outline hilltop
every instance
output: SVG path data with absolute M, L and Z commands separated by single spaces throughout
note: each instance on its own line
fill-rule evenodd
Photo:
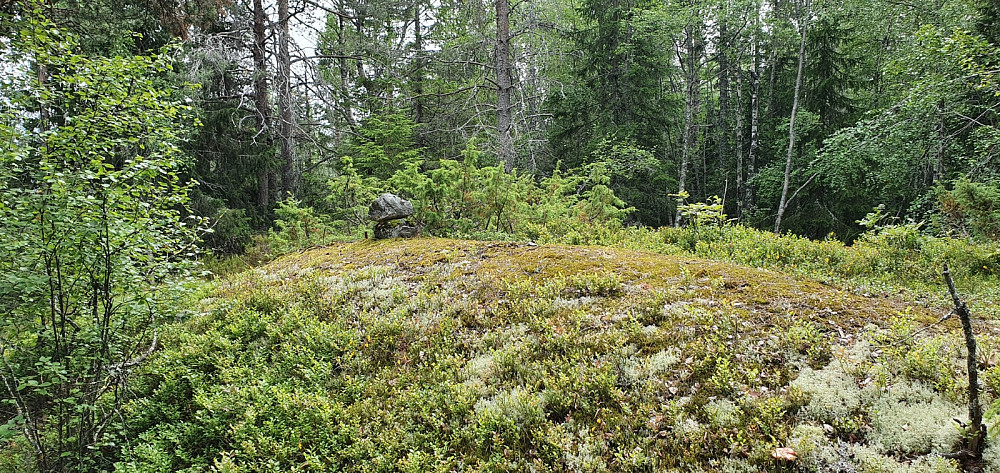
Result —
M 165 348 L 133 386 L 140 399 L 129 406 L 138 442 L 126 471 L 173 471 L 214 467 L 221 471 L 634 471 L 954 471 L 955 465 L 942 457 L 959 439 L 953 418 L 964 419 L 961 338 L 946 328 L 920 329 L 947 313 L 944 307 L 927 307 L 889 295 L 866 296 L 801 277 L 698 258 L 598 247 L 427 239 L 332 244 L 289 255 L 220 283 L 195 314 L 164 336 Z M 998 379 L 993 369 L 985 376 L 988 387 Z
M 422 283 L 432 279 L 440 291 L 468 291 L 469 296 L 475 294 L 480 308 L 489 307 L 492 301 L 527 295 L 569 300 L 597 295 L 602 297 L 577 305 L 587 312 L 587 302 L 594 302 L 606 312 L 634 313 L 637 308 L 668 300 L 674 304 L 705 309 L 724 307 L 728 315 L 753 322 L 761 327 L 782 326 L 804 321 L 818 322 L 834 332 L 855 333 L 867 323 L 883 324 L 905 310 L 925 322 L 936 320 L 945 313 L 939 308 L 925 308 L 885 295 L 866 297 L 826 284 L 782 273 L 697 258 L 602 247 L 486 242 L 443 239 L 418 239 L 332 245 L 297 253 L 260 269 L 273 277 L 279 275 L 293 281 L 316 270 L 343 275 L 363 269 L 379 268 L 401 281 L 410 296 L 415 296 Z

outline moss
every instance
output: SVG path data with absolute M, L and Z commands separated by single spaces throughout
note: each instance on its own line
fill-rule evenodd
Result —
M 441 239 L 414 239 L 408 240 L 370 241 L 332 245 L 283 258 L 268 266 L 268 273 L 293 273 L 307 267 L 342 271 L 377 265 L 390 267 L 406 276 L 408 281 L 420 281 L 436 269 L 448 274 L 436 274 L 461 285 L 462 279 L 472 277 L 488 289 L 495 289 L 499 282 L 520 279 L 538 288 L 546 287 L 545 282 L 555 279 L 567 280 L 568 296 L 623 296 L 620 305 L 630 305 L 657 290 L 683 289 L 689 298 L 701 297 L 718 302 L 734 303 L 756 313 L 768 315 L 768 319 L 786 317 L 791 311 L 806 319 L 816 319 L 841 328 L 858 328 L 858 324 L 871 320 L 882 320 L 907 308 L 907 304 L 891 299 L 874 304 L 870 299 L 812 281 L 793 278 L 783 274 L 712 261 L 617 249 L 552 245 L 537 246 L 512 243 L 481 242 Z M 934 318 L 927 309 L 913 308 L 915 313 L 929 320 Z
M 903 367 L 919 322 L 938 318 L 940 313 L 893 298 L 875 298 L 781 273 L 694 258 L 620 249 L 434 239 L 337 243 L 281 258 L 267 266 L 217 284 L 212 315 L 194 318 L 171 335 L 150 380 L 197 379 L 206 381 L 169 397 L 183 414 L 142 424 L 168 423 L 177 432 L 187 428 L 202 443 L 149 434 L 148 465 L 158 464 L 167 452 L 176 452 L 174 467 L 203 468 L 232 461 L 246 471 L 289 470 L 305 464 L 316 470 L 377 471 L 436 468 L 477 471 L 569 470 L 590 471 L 774 471 L 773 449 L 794 442 L 802 449 L 812 448 L 814 471 L 841 459 L 841 441 L 868 442 L 878 456 L 925 452 L 928 444 L 894 439 L 893 417 L 875 413 L 880 391 L 897 379 L 918 377 L 927 361 L 906 369 L 885 367 L 891 361 Z M 152 381 L 142 389 L 159 393 L 176 388 L 171 383 Z M 935 378 L 956 378 L 953 371 L 937 370 Z M 134 404 L 135 412 L 152 411 L 148 402 Z M 931 449 L 938 452 L 946 441 L 930 440 Z M 874 348 L 874 343 L 908 348 Z

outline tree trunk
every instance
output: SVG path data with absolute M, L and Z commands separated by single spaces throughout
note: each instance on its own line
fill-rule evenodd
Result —
M 421 6 L 420 1 L 415 1 L 413 6 L 414 36 L 414 71 L 412 80 L 414 93 L 413 105 L 414 109 L 414 122 L 418 125 L 424 121 L 424 101 L 423 94 L 424 90 L 423 85 L 424 78 L 423 61 L 423 37 L 421 17 Z M 418 146 L 424 146 L 422 137 L 423 135 L 418 128 L 417 137 Z
M 744 219 L 746 216 L 746 212 L 753 208 L 755 203 L 754 187 L 748 182 L 756 176 L 756 164 L 760 142 L 759 129 L 760 105 L 760 53 L 759 42 L 754 38 L 753 45 L 753 64 L 750 73 L 751 78 L 750 125 L 750 139 L 746 167 L 746 178 L 744 202 Z M 754 17 L 755 31 L 759 31 L 759 21 L 757 16 Z
M 730 120 L 730 61 L 728 55 L 730 51 L 730 40 L 727 19 L 723 12 L 719 27 L 718 78 L 719 95 L 718 102 L 718 116 L 716 132 L 718 144 L 717 148 L 718 154 L 718 165 L 726 170 L 726 180 L 728 183 L 728 171 L 731 167 L 732 154 Z
M 811 0 L 805 0 L 804 8 L 804 12 L 801 16 L 802 20 L 802 28 L 800 46 L 798 57 L 798 66 L 795 87 L 793 95 L 793 102 L 789 122 L 789 145 L 787 151 L 784 175 L 783 187 L 776 218 L 774 229 L 774 233 L 780 233 L 781 223 L 788 204 L 787 198 L 790 181 L 791 170 L 796 136 L 794 126 L 799 103 L 805 57 L 805 49 L 808 30 L 810 12 Z
M 540 112 L 543 108 L 546 86 L 546 82 L 539 74 L 543 66 L 544 59 L 549 48 L 546 42 L 535 43 L 532 49 L 525 54 L 525 73 L 523 78 L 519 80 L 520 93 L 524 97 L 520 109 L 524 111 L 525 118 L 523 122 L 529 136 L 528 145 L 526 149 L 526 155 L 522 161 L 530 170 L 530 174 L 536 174 L 538 170 L 539 141 L 538 137 L 544 133 L 546 123 Z M 525 22 L 535 28 L 539 27 L 539 16 L 536 2 L 532 1 L 526 4 Z
M 778 37 L 775 25 L 770 25 L 770 43 L 769 58 L 767 64 L 769 74 L 768 93 L 765 111 L 768 117 L 774 117 L 774 100 L 777 78 L 777 72 L 778 66 L 777 62 L 778 54 Z M 770 14 L 777 22 L 779 11 L 781 8 L 781 1 L 772 1 L 770 7 L 771 7 Z
M 300 167 L 296 156 L 294 136 L 295 126 L 292 108 L 290 68 L 291 60 L 289 49 L 290 38 L 289 33 L 289 17 L 288 0 L 278 0 L 278 6 L 278 89 L 279 123 L 280 156 L 282 165 L 281 170 L 281 181 L 282 199 L 296 196 L 299 190 L 300 174 Z
M 497 122 L 498 144 L 498 161 L 504 165 L 506 171 L 510 172 L 513 168 L 515 163 L 515 155 L 512 131 L 512 82 L 510 58 L 510 37 L 509 24 L 510 5 L 509 0 L 495 0 L 497 20 L 496 49 L 495 65 L 497 82 Z
M 678 203 L 674 223 L 675 227 L 679 227 L 683 221 L 680 207 L 682 195 L 687 192 L 686 185 L 687 174 L 692 154 L 695 148 L 698 128 L 696 123 L 700 107 L 700 91 L 701 85 L 699 71 L 701 46 L 700 41 L 696 36 L 695 25 L 689 25 L 685 30 L 685 47 L 688 56 L 684 59 L 685 86 L 684 129 L 681 162 L 678 185 Z
M 743 84 L 742 70 L 739 70 L 736 79 L 736 91 L 737 95 L 736 102 L 736 142 L 735 146 L 736 154 L 736 169 L 737 221 L 742 222 L 744 217 L 746 201 L 745 184 L 745 169 L 744 152 L 743 148 L 744 144 L 743 91 L 742 92 Z
M 945 144 L 947 140 L 947 129 L 945 119 L 944 110 L 945 106 L 943 100 L 936 105 L 937 116 L 939 120 L 935 130 L 938 140 L 934 155 L 934 162 L 932 166 L 931 185 L 936 184 L 943 179 L 944 171 L 944 166 Z
M 340 81 L 340 92 L 342 99 L 342 113 L 348 126 L 352 130 L 357 130 L 357 125 L 354 115 L 354 106 L 353 89 L 348 68 L 348 61 L 347 56 L 352 53 L 347 51 L 346 40 L 348 20 L 343 16 L 337 16 L 337 22 L 338 34 L 337 43 L 339 47 L 338 53 L 340 57 L 338 58 Z M 347 10 L 343 0 L 339 0 L 338 5 L 339 11 L 344 12 Z
M 963 471 L 976 473 L 984 471 L 983 464 L 983 453 L 987 437 L 987 427 L 982 421 L 983 414 L 979 397 L 980 387 L 978 379 L 978 368 L 977 345 L 971 321 L 971 314 L 965 302 L 960 299 L 954 284 L 948 265 L 944 262 L 943 269 L 943 275 L 954 305 L 954 313 L 959 316 L 962 326 L 967 349 L 967 372 L 968 380 L 967 395 L 970 424 L 966 433 L 963 437 L 963 443 L 964 449 L 956 454 L 944 455 L 949 458 L 954 458 L 960 461 Z
M 253 91 L 258 129 L 261 140 L 266 148 L 271 147 L 271 108 L 268 96 L 266 51 L 265 47 L 266 35 L 266 15 L 263 7 L 262 0 L 253 0 L 253 23 L 252 28 L 254 40 L 252 54 L 254 66 L 254 74 Z M 265 162 L 258 171 L 257 176 L 258 181 L 257 204 L 262 211 L 266 211 L 270 204 L 270 179 L 272 172 Z

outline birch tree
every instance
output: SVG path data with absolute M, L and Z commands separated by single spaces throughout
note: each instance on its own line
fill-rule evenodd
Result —
M 803 71 L 806 58 L 806 43 L 811 13 L 811 0 L 804 0 L 804 4 L 800 5 L 800 44 L 798 56 L 798 63 L 791 114 L 789 118 L 788 137 L 789 141 L 785 164 L 782 191 L 774 227 L 774 233 L 780 233 L 782 219 L 787 208 L 789 184 L 790 184 L 796 136 L 795 129 L 795 122 L 798 109 L 803 75 Z

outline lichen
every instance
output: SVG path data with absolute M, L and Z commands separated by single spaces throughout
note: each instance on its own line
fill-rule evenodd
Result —
M 182 361 L 163 364 L 163 379 L 183 378 L 193 372 L 210 379 L 186 408 L 220 426 L 235 425 L 240 429 L 215 432 L 247 458 L 274 450 L 293 460 L 301 453 L 281 435 L 314 426 L 287 419 L 338 417 L 321 428 L 342 430 L 335 441 L 313 447 L 312 458 L 375 458 L 358 470 L 437 464 L 443 469 L 477 471 L 769 471 L 786 466 L 770 456 L 776 447 L 791 447 L 800 454 L 794 469 L 821 472 L 844 466 L 859 471 L 899 468 L 925 472 L 944 464 L 938 459 L 914 462 L 914 457 L 947 451 L 954 438 L 954 400 L 937 384 L 910 378 L 957 379 L 953 366 L 929 371 L 940 356 L 954 362 L 954 350 L 920 349 L 924 340 L 913 327 L 942 314 L 895 298 L 873 298 L 782 273 L 693 258 L 617 249 L 434 239 L 333 244 L 287 257 L 219 284 L 210 315 L 192 320 L 172 343 L 185 347 L 167 355 Z M 258 424 L 276 425 L 272 432 L 225 416 L 234 406 L 248 406 Z M 923 357 L 907 366 L 915 351 Z

